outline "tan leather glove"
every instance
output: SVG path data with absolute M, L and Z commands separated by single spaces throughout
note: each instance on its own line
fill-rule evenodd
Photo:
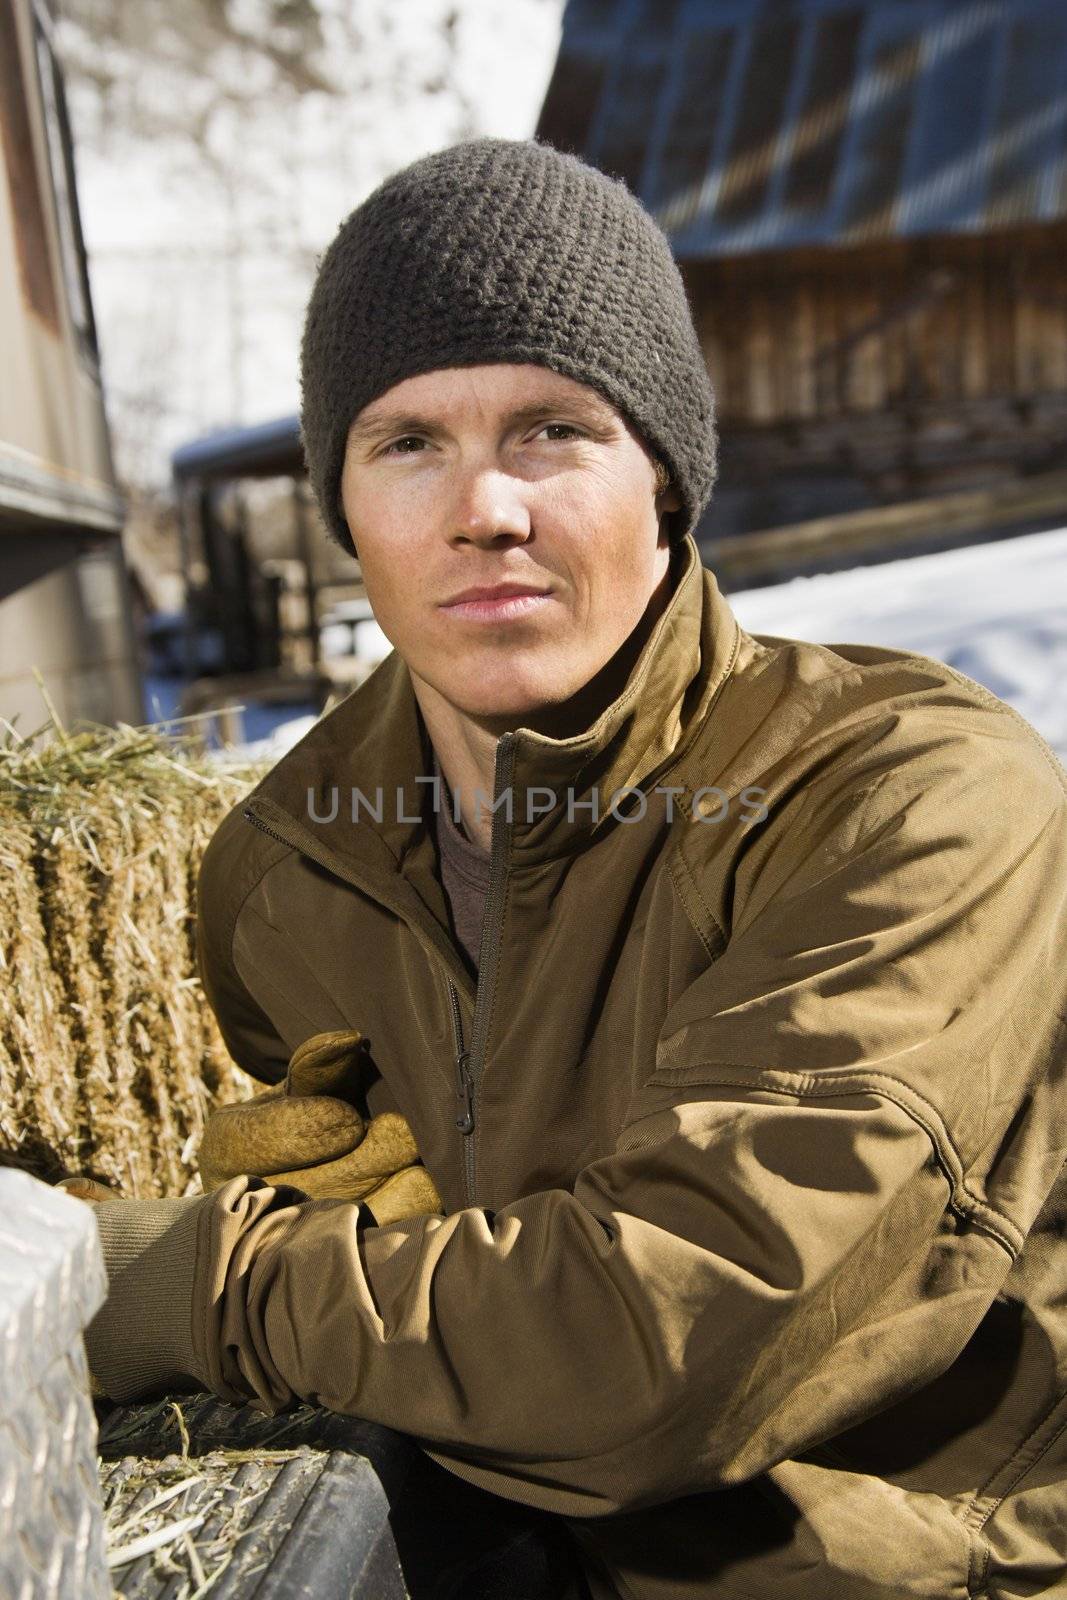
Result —
M 120 1200 L 122 1197 L 112 1188 L 84 1175 L 77 1176 L 57 1181 L 54 1187 L 62 1189 L 76 1198 L 92 1203 L 103 1203 Z
M 441 1212 L 441 1200 L 429 1175 L 421 1165 L 412 1132 L 402 1114 L 385 1111 L 366 1124 L 353 1103 L 358 1096 L 363 1035 L 357 1030 L 343 1030 L 313 1035 L 292 1054 L 285 1084 L 272 1087 L 246 1102 L 221 1107 L 207 1119 L 198 1159 L 205 1192 L 238 1175 L 257 1175 L 276 1184 L 292 1184 L 313 1198 L 365 1199 L 379 1224 L 422 1212 Z

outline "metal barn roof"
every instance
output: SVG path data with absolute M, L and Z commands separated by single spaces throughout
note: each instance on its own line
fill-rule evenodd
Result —
M 682 258 L 900 237 L 979 231 L 1053 219 L 1067 215 L 1067 0 L 713 0 L 569 0 L 560 54 L 537 133 L 625 179 L 653 211 Z

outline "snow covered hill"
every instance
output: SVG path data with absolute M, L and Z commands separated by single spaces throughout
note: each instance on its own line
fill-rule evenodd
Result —
M 882 644 L 936 657 L 979 682 L 1020 711 L 1067 763 L 1067 528 L 840 572 L 800 578 L 766 588 L 729 593 L 728 600 L 743 627 L 750 632 L 809 639 L 819 643 L 849 642 Z

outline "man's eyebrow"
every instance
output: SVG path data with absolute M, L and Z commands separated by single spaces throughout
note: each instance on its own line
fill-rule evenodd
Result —
M 437 431 L 437 425 L 423 417 L 408 413 L 380 413 L 368 417 L 358 418 L 351 425 L 350 434 L 360 439 L 374 439 L 394 435 L 400 436 L 406 433 Z
M 615 413 L 609 403 L 596 397 L 587 397 L 583 395 L 554 395 L 518 408 L 508 414 L 506 420 L 509 425 L 518 425 L 558 413 L 584 418 L 591 426 L 605 426 L 615 419 Z
M 513 409 L 504 415 L 504 426 L 514 427 L 557 413 L 562 413 L 585 418 L 591 426 L 604 426 L 614 419 L 614 412 L 607 401 L 578 396 L 549 396 Z M 350 434 L 357 439 L 369 441 L 386 437 L 400 437 L 407 433 L 436 433 L 444 431 L 440 423 L 414 413 L 387 412 L 356 419 L 351 425 Z

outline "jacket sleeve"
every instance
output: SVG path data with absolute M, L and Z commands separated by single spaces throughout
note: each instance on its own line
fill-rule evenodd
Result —
M 1057 1001 L 1062 1011 L 1065 870 L 1063 790 L 1019 772 L 1011 807 L 992 802 L 981 773 L 948 763 L 915 774 L 889 772 L 859 797 L 813 786 L 739 874 L 733 933 L 720 957 L 680 997 L 664 1021 L 659 1049 L 614 1150 L 584 1168 L 574 1188 L 533 1193 L 493 1213 L 478 1208 L 373 1229 L 356 1203 L 307 1200 L 254 1179 L 235 1179 L 199 1207 L 189 1358 L 198 1380 L 225 1397 L 274 1411 L 300 1397 L 417 1435 L 452 1470 L 496 1493 L 577 1518 L 609 1514 L 740 1481 L 838 1432 L 933 1378 L 954 1360 L 1006 1276 L 1018 1231 L 968 1188 L 962 1144 L 982 1145 L 1011 1122 L 1045 1064 Z M 974 1106 L 951 1133 L 944 1108 L 962 1096 Z

